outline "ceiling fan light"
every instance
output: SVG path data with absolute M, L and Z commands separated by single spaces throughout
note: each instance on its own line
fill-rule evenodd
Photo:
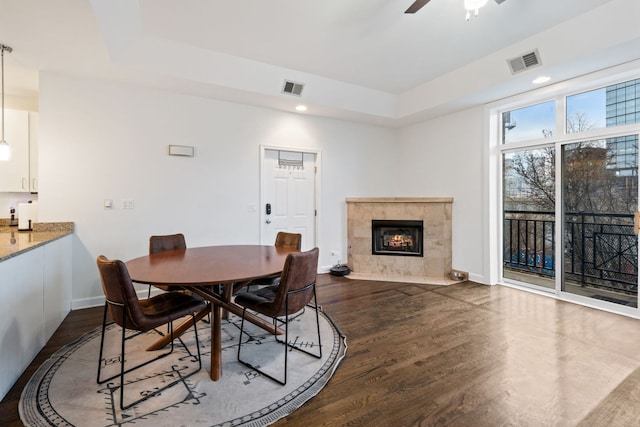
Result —
M 486 5 L 488 0 L 464 0 L 464 5 L 466 10 L 469 11 L 473 11 L 477 14 L 478 10 Z

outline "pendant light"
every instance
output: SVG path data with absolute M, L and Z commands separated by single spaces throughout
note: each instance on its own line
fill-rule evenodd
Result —
M 0 58 L 1 80 L 1 97 L 2 101 L 1 112 L 2 122 L 0 144 L 0 161 L 8 161 L 10 158 L 10 148 L 9 144 L 5 140 L 4 136 L 5 124 L 5 116 L 4 97 L 5 93 L 4 84 L 4 52 L 12 53 L 12 48 L 6 45 L 0 44 Z

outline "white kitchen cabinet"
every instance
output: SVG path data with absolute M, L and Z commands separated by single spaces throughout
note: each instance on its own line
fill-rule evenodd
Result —
M 29 192 L 29 168 L 29 112 L 6 109 L 4 117 L 5 133 L 5 141 L 9 144 L 11 151 L 11 157 L 9 161 L 0 161 L 0 191 L 7 192 Z
M 38 145 L 39 123 L 39 113 L 35 112 L 29 112 L 29 191 L 32 193 L 38 193 Z
M 4 319 L 0 323 L 0 399 L 2 399 L 50 338 L 71 309 L 72 235 L 68 235 L 0 262 L 0 311 Z
M 44 245 L 44 283 L 43 287 L 44 297 L 44 337 L 45 343 L 49 340 L 59 325 L 60 325 L 71 309 L 72 290 L 70 285 L 72 280 L 71 276 L 72 266 L 71 252 L 72 237 L 69 235 Z
M 43 326 L 44 319 L 43 310 L 44 301 L 42 268 L 44 252 L 41 247 L 4 261 L 0 262 L 0 311 L 4 320 L 0 323 L 0 398 L 4 396 L 45 344 Z

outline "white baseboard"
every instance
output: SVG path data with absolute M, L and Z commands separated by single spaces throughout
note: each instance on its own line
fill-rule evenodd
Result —
M 318 274 L 330 273 L 330 268 L 331 268 L 334 266 L 332 265 L 328 266 L 318 266 Z
M 78 299 L 72 300 L 71 305 L 71 309 L 74 310 L 101 306 L 104 305 L 105 299 L 103 295 L 98 297 L 94 297 Z
M 489 283 L 485 282 L 485 278 L 484 276 L 479 274 L 469 273 L 468 278 L 469 281 L 471 281 L 482 284 L 487 284 Z
M 100 296 L 72 300 L 71 305 L 71 309 L 74 310 L 103 306 L 105 302 L 104 294 Z M 148 290 L 144 289 L 145 290 L 137 290 L 138 298 L 142 299 L 147 298 Z M 156 289 L 151 290 L 151 295 L 153 296 L 163 292 L 162 290 Z

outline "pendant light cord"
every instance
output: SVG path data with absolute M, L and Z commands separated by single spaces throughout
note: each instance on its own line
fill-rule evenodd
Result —
M 2 103 L 2 137 L 0 142 L 4 142 L 5 140 L 4 138 L 5 134 L 4 132 L 5 128 L 4 105 L 4 53 L 5 47 L 4 45 L 0 45 L 0 55 L 2 75 L 1 78 L 1 87 L 2 95 L 1 93 Z
M 1 90 L 2 106 L 1 104 L 2 109 L 1 113 L 2 121 L 2 133 L 0 143 L 6 143 L 5 138 L 4 140 L 5 134 L 5 101 L 4 70 L 4 55 L 5 51 L 11 53 L 13 49 L 6 45 L 0 43 L 0 57 L 1 79 Z

